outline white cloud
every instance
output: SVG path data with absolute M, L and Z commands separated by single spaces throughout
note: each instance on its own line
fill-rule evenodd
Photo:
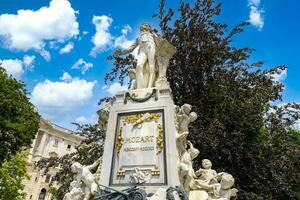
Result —
M 258 28 L 258 30 L 262 30 L 262 29 L 264 25 L 264 21 L 263 12 L 264 12 L 263 10 L 259 8 L 260 4 L 260 0 L 248 0 L 250 9 L 249 16 L 249 22 L 254 26 Z
M 112 35 L 110 34 L 109 29 L 110 26 L 113 21 L 113 19 L 105 15 L 101 15 L 103 16 L 93 16 L 92 22 L 95 26 L 96 28 L 96 32 L 94 36 L 92 37 L 92 41 L 94 45 L 94 46 L 90 54 L 93 56 L 95 56 L 98 52 L 103 50 L 107 48 L 111 43 L 113 39 Z
M 80 116 L 75 119 L 75 122 L 81 124 L 93 124 L 97 123 L 98 119 L 97 115 L 95 114 L 89 117 L 81 116 Z
M 69 53 L 74 47 L 74 43 L 70 42 L 62 48 L 60 49 L 59 53 L 62 54 Z
M 259 6 L 260 2 L 260 0 L 250 0 L 248 1 L 250 6 L 252 5 L 255 6 Z
M 52 0 L 48 7 L 42 7 L 36 11 L 32 10 L 24 10 L 22 9 L 17 11 L 17 14 L 4 14 L 0 15 L 0 36 L 3 41 L 6 48 L 11 49 L 26 51 L 30 49 L 34 49 L 38 52 L 47 60 L 51 59 L 49 52 L 44 49 L 46 41 L 52 40 L 64 41 L 70 38 L 78 36 L 79 30 L 79 25 L 76 19 L 76 12 L 71 6 L 70 2 L 66 0 Z
M 132 32 L 132 28 L 127 24 L 122 27 L 121 31 L 121 35 L 117 36 L 113 36 L 109 31 L 109 27 L 110 27 L 113 21 L 113 19 L 105 15 L 101 15 L 103 16 L 94 16 L 92 21 L 96 28 L 96 32 L 92 39 L 94 46 L 90 53 L 91 56 L 95 56 L 100 52 L 108 49 L 112 47 L 126 49 L 130 47 L 134 41 L 130 40 L 127 39 L 127 35 Z
M 130 25 L 126 24 L 128 25 L 123 26 L 122 31 L 121 29 L 122 34 L 126 35 L 131 32 L 132 32 L 132 27 L 131 29 Z
M 25 55 L 23 58 L 23 63 L 25 67 L 29 69 L 33 69 L 33 64 L 34 62 L 36 57 L 35 56 L 31 56 Z
M 93 64 L 89 62 L 84 61 L 81 57 L 80 59 L 73 64 L 72 69 L 79 69 L 82 73 L 83 74 L 88 70 L 93 67 Z
M 32 92 L 31 99 L 32 103 L 37 107 L 39 111 L 44 117 L 49 118 L 58 118 L 63 115 L 67 115 L 68 113 L 81 106 L 85 103 L 92 97 L 93 93 L 93 89 L 97 81 L 87 81 L 82 79 L 76 78 L 69 79 L 71 77 L 68 77 L 68 82 L 66 80 L 63 75 L 60 79 L 65 79 L 64 81 L 54 81 L 46 80 L 37 84 L 34 88 Z
M 294 129 L 295 128 L 299 130 L 300 130 L 300 120 L 297 120 L 294 125 Z
M 30 56 L 26 55 L 23 57 L 23 61 L 18 59 L 6 59 L 0 60 L 1 65 L 5 70 L 6 68 L 7 73 L 11 75 L 17 79 L 20 79 L 23 74 L 25 71 L 25 69 L 30 69 L 30 71 L 33 67 L 33 65 L 35 58 L 35 56 Z
M 5 70 L 6 68 L 7 73 L 11 75 L 17 79 L 20 79 L 23 73 L 24 73 L 23 64 L 22 66 L 22 61 L 17 59 L 9 59 L 7 60 L 0 60 L 1 65 Z
M 106 90 L 109 94 L 113 96 L 114 95 L 119 92 L 122 91 L 128 90 L 128 86 L 125 85 L 121 86 L 121 84 L 117 82 L 114 83 L 108 87 L 102 87 L 102 89 Z
M 121 47 L 119 48 L 125 49 L 129 48 L 133 43 L 135 41 L 128 40 L 127 38 L 127 34 L 131 32 L 132 32 L 132 29 L 131 28 L 128 24 L 124 26 L 121 31 L 122 33 L 122 35 L 121 35 L 115 39 L 114 43 L 114 47 L 116 48 Z
M 51 60 L 51 56 L 50 52 L 44 49 L 40 49 L 42 50 L 39 50 L 40 55 L 47 61 L 49 62 Z
M 126 49 L 130 47 L 133 43 L 133 41 L 127 39 L 126 36 L 122 35 L 117 38 L 116 39 L 114 45 L 114 47 L 117 47 L 115 48 L 119 47 L 123 49 Z
M 287 68 L 286 68 L 282 70 L 281 70 L 279 74 L 272 74 L 271 76 L 274 80 L 279 82 L 285 80 L 287 76 Z
M 67 82 L 68 82 L 72 81 L 72 77 L 68 72 L 64 72 L 62 76 L 61 78 L 60 76 L 60 80 Z

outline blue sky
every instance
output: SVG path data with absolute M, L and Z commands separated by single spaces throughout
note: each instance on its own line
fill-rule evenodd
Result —
M 127 47 L 132 40 L 136 38 L 139 25 L 143 22 L 148 22 L 155 27 L 159 22 L 151 17 L 157 10 L 159 1 L 139 0 L 124 1 L 118 0 L 88 0 L 82 1 L 68 0 L 32 0 L 28 1 L 10 0 L 0 0 L 0 61 L 10 74 L 27 83 L 27 88 L 31 93 L 30 98 L 44 118 L 51 120 L 57 124 L 70 129 L 75 127 L 69 123 L 77 121 L 81 123 L 96 122 L 97 118 L 96 114 L 99 98 L 112 95 L 118 91 L 125 88 L 116 83 L 104 86 L 104 75 L 111 70 L 112 64 L 106 59 L 114 49 Z M 300 38 L 299 13 L 300 1 L 272 0 L 223 0 L 222 13 L 216 20 L 226 23 L 231 27 L 242 21 L 251 21 L 251 26 L 247 27 L 244 33 L 235 38 L 234 45 L 241 47 L 251 47 L 256 49 L 251 58 L 252 61 L 265 60 L 265 68 L 283 64 L 288 66 L 287 71 L 283 71 L 279 77 L 273 77 L 285 84 L 285 90 L 283 94 L 284 102 L 300 102 L 300 82 L 298 76 L 300 72 Z M 177 7 L 179 0 L 170 0 L 166 3 L 172 7 Z

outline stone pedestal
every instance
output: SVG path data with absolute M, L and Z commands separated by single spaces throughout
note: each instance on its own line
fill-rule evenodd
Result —
M 139 183 L 141 188 L 145 189 L 147 193 L 155 192 L 160 188 L 167 188 L 180 185 L 177 166 L 178 156 L 176 145 L 175 113 L 173 100 L 169 88 L 153 88 L 151 89 L 140 89 L 135 91 L 123 92 L 117 94 L 111 106 L 107 128 L 100 182 L 100 184 L 118 189 L 122 189 L 130 187 L 136 183 Z

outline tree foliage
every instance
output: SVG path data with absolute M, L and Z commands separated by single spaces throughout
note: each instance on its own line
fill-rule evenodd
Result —
M 154 15 L 160 22 L 160 34 L 177 48 L 177 52 L 171 60 L 167 73 L 176 105 L 187 103 L 193 105 L 193 109 L 199 116 L 190 131 L 190 138 L 201 153 L 195 163 L 195 167 L 199 167 L 201 159 L 208 158 L 212 160 L 214 167 L 219 171 L 225 171 L 231 173 L 236 179 L 236 185 L 239 190 L 238 199 L 283 199 L 300 199 L 300 173 L 299 132 L 290 128 L 299 117 L 299 104 L 291 103 L 281 106 L 275 106 L 274 102 L 282 100 L 281 93 L 285 87 L 280 83 L 274 80 L 273 75 L 280 74 L 287 66 L 279 66 L 269 69 L 264 69 L 262 60 L 251 64 L 249 60 L 253 49 L 249 48 L 237 48 L 232 43 L 235 37 L 242 32 L 249 23 L 245 22 L 239 24 L 230 30 L 226 24 L 215 21 L 221 10 L 221 4 L 217 4 L 214 0 L 195 0 L 193 5 L 181 2 L 175 16 L 173 9 L 165 9 L 165 0 L 161 0 L 158 13 Z M 114 61 L 114 66 L 111 72 L 106 77 L 106 81 L 112 81 L 117 78 L 122 82 L 130 67 L 136 67 L 133 56 L 122 57 L 114 55 L 108 58 Z
M 39 125 L 39 116 L 34 107 L 29 101 L 28 94 L 27 90 L 25 88 L 25 84 L 8 75 L 4 69 L 0 66 L 0 129 L 0 139 L 1 143 L 0 148 L 0 163 L 7 159 L 12 155 L 16 153 L 22 146 L 30 146 L 31 142 L 37 132 Z
M 36 163 L 37 167 L 43 168 L 45 175 L 51 169 L 55 168 L 59 169 L 51 180 L 51 186 L 54 182 L 58 183 L 58 188 L 52 187 L 50 191 L 53 195 L 53 199 L 63 199 L 64 195 L 69 191 L 69 186 L 73 179 L 73 174 L 71 170 L 71 166 L 73 162 L 78 162 L 84 165 L 90 165 L 96 160 L 102 157 L 103 151 L 103 145 L 105 137 L 103 130 L 100 130 L 97 124 L 93 125 L 88 124 L 82 125 L 75 123 L 73 124 L 77 125 L 77 130 L 76 134 L 80 135 L 87 138 L 81 142 L 80 145 L 76 146 L 76 151 L 72 153 L 59 157 L 48 158 L 42 159 Z
M 24 186 L 22 182 L 25 178 L 29 178 L 29 177 L 26 172 L 29 165 L 27 161 L 27 153 L 23 152 L 20 152 L 15 155 L 11 156 L 9 160 L 5 161 L 0 167 L 0 199 L 15 200 L 21 200 L 25 199 L 25 193 L 22 192 Z

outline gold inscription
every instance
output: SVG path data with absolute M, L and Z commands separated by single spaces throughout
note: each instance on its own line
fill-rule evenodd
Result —
M 128 147 L 124 149 L 125 152 L 138 151 L 153 151 L 154 149 L 154 147 Z
M 150 135 L 148 136 L 138 136 L 126 137 L 125 139 L 125 143 L 142 143 L 153 142 L 154 138 L 155 137 Z

